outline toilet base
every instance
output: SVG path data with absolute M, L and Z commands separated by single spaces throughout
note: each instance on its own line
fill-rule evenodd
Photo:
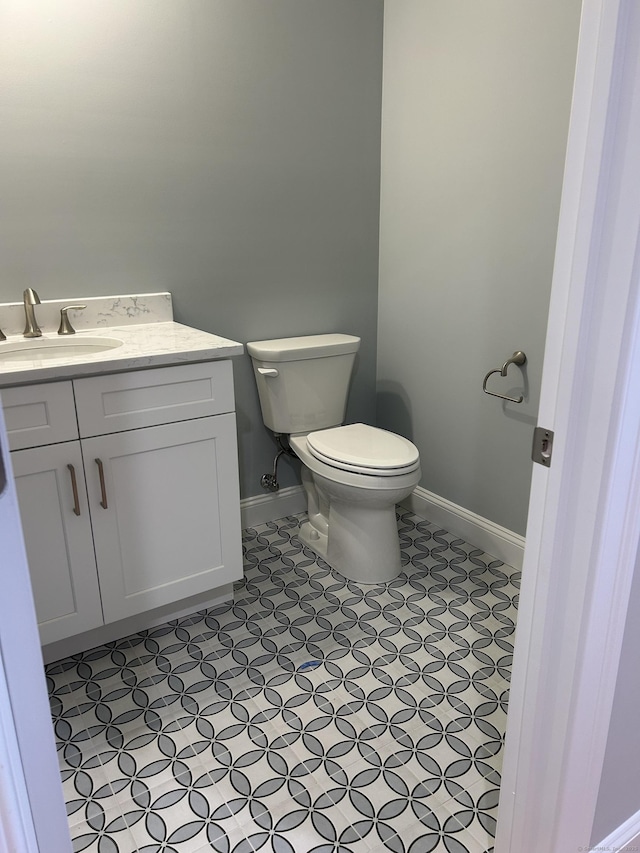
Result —
M 307 500 L 307 520 L 301 524 L 300 540 L 346 578 L 361 584 L 380 584 L 392 581 L 402 572 L 396 514 L 396 506 L 412 492 L 420 478 L 420 469 L 393 476 L 372 476 L 335 469 L 312 457 L 306 446 L 306 439 L 296 436 L 291 438 L 291 445 L 302 462 L 301 477 Z
M 327 551 L 328 539 L 327 534 L 320 532 L 307 520 L 300 523 L 299 531 L 298 535 L 300 540 L 317 555 L 327 562 Z
M 301 523 L 299 531 L 299 539 L 341 575 L 360 584 L 378 584 L 393 581 L 401 572 L 401 565 L 395 505 L 372 511 L 370 507 L 363 508 L 332 502 L 329 515 L 329 534 L 321 532 L 308 520 Z

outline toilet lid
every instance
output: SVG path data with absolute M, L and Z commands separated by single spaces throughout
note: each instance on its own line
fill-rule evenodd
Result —
M 333 467 L 369 475 L 390 476 L 406 473 L 416 470 L 419 465 L 419 453 L 414 444 L 405 438 L 388 431 L 362 424 L 353 424 L 314 432 L 307 434 L 307 445 L 312 455 L 321 461 Z

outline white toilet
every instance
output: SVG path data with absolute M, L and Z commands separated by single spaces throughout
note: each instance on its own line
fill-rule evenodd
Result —
M 362 583 L 378 583 L 393 580 L 401 571 L 395 505 L 413 491 L 421 476 L 418 450 L 409 440 L 390 432 L 362 424 L 343 425 L 351 375 L 360 338 L 340 333 L 251 342 L 246 345 L 253 362 L 264 424 L 276 434 L 289 436 L 290 446 L 302 463 L 302 480 L 308 503 L 308 520 L 301 525 L 300 539 L 346 578 Z

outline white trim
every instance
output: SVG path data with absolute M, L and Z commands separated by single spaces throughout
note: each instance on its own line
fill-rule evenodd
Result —
M 273 521 L 302 512 L 306 511 L 306 498 L 302 486 L 292 486 L 269 494 L 253 496 L 241 500 L 241 520 L 242 528 L 254 527 L 260 524 Z
M 640 91 L 636 91 L 640 36 L 640 15 L 632 0 L 584 0 L 543 377 L 539 422 L 555 432 L 553 464 L 549 470 L 534 466 L 496 842 L 495 853 L 558 853 L 590 846 L 628 602 L 640 534 L 640 315 L 637 256 L 640 201 L 635 190 L 640 183 Z
M 524 551 L 524 537 L 509 530 L 421 487 L 417 488 L 401 505 L 429 521 L 441 526 L 450 533 L 461 538 L 511 566 L 521 568 Z M 293 486 L 271 494 L 250 497 L 241 501 L 241 516 L 243 529 L 306 511 L 306 499 L 302 486 Z
M 525 541 L 523 537 L 469 510 L 418 486 L 408 498 L 402 502 L 402 506 L 433 523 L 439 525 L 450 533 L 481 549 L 488 554 L 516 568 L 522 568 Z
M 636 849 L 640 846 L 640 811 L 638 811 L 604 839 L 596 845 L 592 845 L 591 849 L 595 851 L 599 850 L 606 851 L 620 851 Z

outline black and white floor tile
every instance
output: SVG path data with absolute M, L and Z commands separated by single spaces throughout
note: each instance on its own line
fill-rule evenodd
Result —
M 487 853 L 493 846 L 520 573 L 406 511 L 399 517 L 404 573 L 390 584 L 362 586 L 344 579 L 297 541 L 297 516 L 244 531 L 245 579 L 237 585 L 233 602 L 106 645 L 47 666 L 47 679 L 74 850 L 95 853 L 253 853 L 373 853 Z

